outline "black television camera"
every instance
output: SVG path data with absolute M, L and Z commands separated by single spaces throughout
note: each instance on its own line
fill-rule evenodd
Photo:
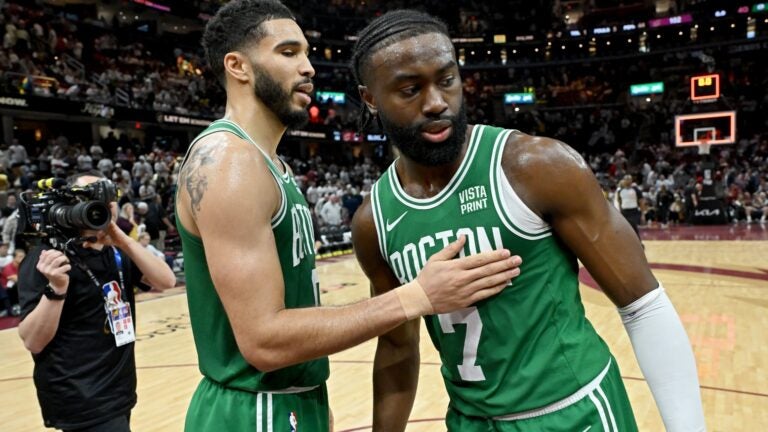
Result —
M 65 179 L 51 179 L 37 181 L 38 192 L 24 192 L 20 196 L 18 233 L 22 235 L 41 237 L 53 248 L 65 251 L 70 243 L 84 240 L 80 236 L 81 230 L 100 230 L 106 228 L 111 221 L 110 203 L 117 200 L 118 192 L 114 184 L 108 180 L 103 180 L 83 186 L 67 186 Z

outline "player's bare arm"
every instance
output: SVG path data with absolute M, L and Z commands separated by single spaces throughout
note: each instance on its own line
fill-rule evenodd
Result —
M 660 283 L 652 275 L 640 242 L 627 221 L 605 200 L 590 168 L 579 154 L 567 145 L 557 141 L 518 134 L 510 137 L 503 158 L 504 171 L 523 201 L 553 227 L 559 237 L 581 260 L 609 298 L 619 307 L 619 312 L 632 344 L 639 364 L 652 392 L 667 431 L 705 431 L 705 425 L 695 361 L 689 340 L 678 315 Z
M 195 188 L 194 203 L 199 206 L 193 218 L 190 209 L 193 199 L 184 189 L 180 193 L 180 219 L 190 231 L 203 239 L 212 280 L 230 321 L 240 350 L 247 361 L 262 371 L 271 371 L 349 348 L 399 325 L 407 320 L 407 315 L 398 293 L 394 292 L 352 305 L 335 308 L 286 309 L 284 303 L 284 284 L 275 242 L 271 227 L 271 219 L 279 205 L 280 196 L 275 182 L 257 148 L 228 134 L 216 134 L 226 136 L 200 140 L 198 152 L 217 141 L 224 149 L 205 153 L 210 160 L 200 165 L 195 182 L 206 187 Z M 425 268 L 419 281 L 436 312 L 457 309 L 499 292 L 516 273 L 516 261 L 509 257 L 509 252 L 499 251 L 467 258 L 456 264 L 448 260 L 458 253 L 463 243 L 458 242 L 446 248 L 447 252 Z M 182 176 L 183 183 L 188 179 L 185 166 Z
M 373 431 L 383 430 L 392 431 L 405 429 L 415 398 L 418 380 L 420 356 L 419 345 L 420 320 L 410 320 L 379 337 L 374 361 L 373 372 L 374 401 L 373 410 Z M 356 212 L 352 222 L 353 244 L 357 259 L 363 271 L 370 280 L 372 295 L 381 295 L 401 285 L 384 260 L 377 246 L 378 242 L 369 195 Z
M 521 198 L 530 208 L 551 225 L 555 232 L 583 263 L 611 300 L 619 307 L 627 305 L 659 286 L 650 270 L 641 245 L 628 223 L 605 199 L 590 167 L 574 149 L 558 141 L 521 134 L 512 134 L 507 143 L 502 162 L 505 174 Z
M 202 168 L 215 162 L 225 146 L 215 143 L 215 138 L 210 140 L 203 139 L 190 155 L 184 170 L 181 173 L 180 183 L 183 187 L 187 195 L 188 201 L 188 207 L 194 217 L 200 209 L 200 203 L 208 187 L 208 173 Z M 215 136 L 219 138 L 224 138 L 224 134 Z

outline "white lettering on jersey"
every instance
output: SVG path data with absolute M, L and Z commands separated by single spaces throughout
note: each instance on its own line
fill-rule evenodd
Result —
M 433 253 L 443 248 L 463 234 L 466 238 L 466 243 L 459 255 L 462 257 L 493 250 L 503 249 L 500 227 L 490 227 L 490 238 L 487 227 L 477 227 L 475 228 L 460 228 L 456 230 L 448 230 L 421 237 L 418 241 L 406 244 L 401 250 L 395 251 L 389 255 L 389 265 L 402 284 L 412 281 L 416 277 Z M 494 244 L 491 244 L 491 236 Z
M 291 208 L 292 228 L 293 232 L 292 239 L 292 247 L 293 267 L 297 267 L 305 256 L 314 255 L 314 233 L 312 227 L 311 213 L 308 207 L 302 204 L 296 204 Z
M 479 185 L 481 186 L 473 186 L 459 192 L 460 208 L 461 214 L 468 214 L 488 207 L 487 196 L 485 186 Z

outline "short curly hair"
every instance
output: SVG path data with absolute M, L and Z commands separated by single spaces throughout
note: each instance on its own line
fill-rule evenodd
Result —
M 207 62 L 222 86 L 226 86 L 225 72 L 223 60 L 227 53 L 241 49 L 247 44 L 259 42 L 266 35 L 261 25 L 266 21 L 277 19 L 296 19 L 291 11 L 278 0 L 235 0 L 221 7 L 207 24 L 202 39 L 202 44 L 205 51 Z

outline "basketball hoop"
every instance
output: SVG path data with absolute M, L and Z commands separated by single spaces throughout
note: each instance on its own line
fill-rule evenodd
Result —
M 700 139 L 698 143 L 698 154 L 701 155 L 709 155 L 710 153 L 710 148 L 711 144 L 710 144 L 708 139 Z

